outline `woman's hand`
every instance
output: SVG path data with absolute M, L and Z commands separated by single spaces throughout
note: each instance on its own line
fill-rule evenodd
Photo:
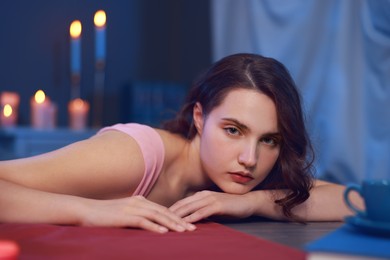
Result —
M 170 210 L 189 223 L 193 223 L 213 215 L 225 215 L 240 218 L 244 218 L 253 215 L 254 207 L 252 200 L 244 194 L 245 195 L 239 195 L 208 191 L 200 191 L 193 195 L 179 201 L 170 207 Z
M 135 196 L 120 199 L 106 200 L 93 200 L 88 202 L 84 212 L 82 214 L 81 221 L 81 225 L 88 226 L 124 227 L 130 227 L 139 228 L 160 233 L 165 233 L 171 230 L 179 232 L 195 230 L 195 226 L 186 222 L 180 217 L 165 207 L 150 201 L 141 196 Z

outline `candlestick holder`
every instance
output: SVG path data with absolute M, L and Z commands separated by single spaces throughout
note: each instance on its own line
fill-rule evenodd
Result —
M 71 100 L 75 99 L 80 98 L 80 85 L 81 77 L 79 73 L 72 73 L 71 76 Z
M 103 60 L 99 60 L 96 62 L 95 73 L 95 86 L 93 96 L 94 94 L 93 101 L 93 123 L 92 121 L 93 126 L 97 128 L 102 126 L 103 117 L 104 101 L 104 92 L 105 70 L 105 63 Z

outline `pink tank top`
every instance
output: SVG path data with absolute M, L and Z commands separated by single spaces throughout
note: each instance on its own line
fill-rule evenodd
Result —
M 161 138 L 159 134 L 152 128 L 148 126 L 134 123 L 129 123 L 125 124 L 118 124 L 108 127 L 102 129 L 97 133 L 101 133 L 110 130 L 115 130 L 120 131 L 127 134 L 133 138 L 138 144 L 141 150 L 144 160 L 145 169 L 143 177 L 140 183 L 133 194 L 133 196 L 138 195 L 147 196 L 151 190 L 157 179 L 161 171 L 163 165 L 165 154 L 164 146 Z

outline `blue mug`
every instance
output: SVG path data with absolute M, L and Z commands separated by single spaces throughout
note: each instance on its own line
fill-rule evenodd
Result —
M 361 185 L 353 184 L 349 184 L 344 192 L 344 200 L 347 206 L 356 213 L 360 217 L 373 221 L 384 222 L 390 222 L 390 180 L 364 180 Z M 355 191 L 360 194 L 364 201 L 365 205 L 365 210 L 359 209 L 349 200 L 349 194 L 351 191 Z

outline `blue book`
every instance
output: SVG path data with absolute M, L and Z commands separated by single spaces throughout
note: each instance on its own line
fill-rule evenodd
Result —
M 344 225 L 321 238 L 310 243 L 305 246 L 305 250 L 307 251 L 307 258 L 312 260 L 317 259 L 390 259 L 390 236 L 383 234 L 371 234 L 364 230 L 360 230 L 352 225 L 346 224 Z

